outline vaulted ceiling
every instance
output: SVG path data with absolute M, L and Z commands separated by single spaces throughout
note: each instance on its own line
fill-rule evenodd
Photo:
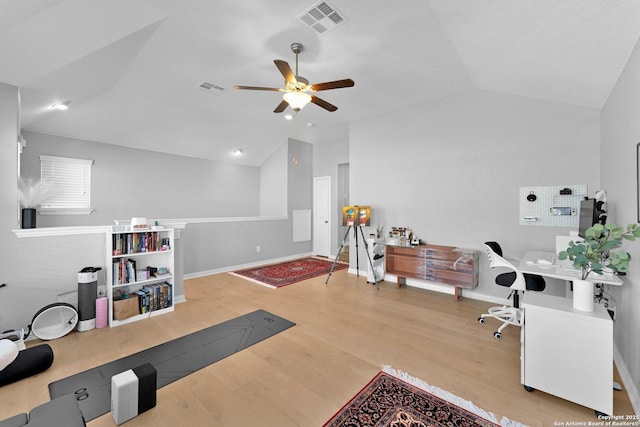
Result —
M 293 0 L 0 0 L 0 82 L 21 87 L 22 129 L 181 155 L 259 165 L 289 137 L 314 142 L 345 136 L 351 121 L 442 99 L 449 96 L 481 89 L 601 109 L 640 35 L 640 3 L 636 0 L 399 0 L 392 1 L 334 0 L 324 2 L 344 19 L 340 25 L 320 33 L 299 19 L 321 2 Z M 323 91 L 316 95 L 339 107 L 332 113 L 310 103 L 289 121 L 272 112 L 282 99 L 278 92 L 234 90 L 233 85 L 283 87 L 284 80 L 272 60 L 283 59 L 295 69 L 295 57 L 289 48 L 292 42 L 301 42 L 305 48 L 299 57 L 299 74 L 314 83 L 350 78 L 356 82 L 352 88 Z M 70 100 L 68 111 L 50 110 L 51 104 Z M 246 151 L 242 158 L 232 159 L 229 153 L 237 147 Z M 210 91 L 199 87 L 204 81 L 215 85 Z

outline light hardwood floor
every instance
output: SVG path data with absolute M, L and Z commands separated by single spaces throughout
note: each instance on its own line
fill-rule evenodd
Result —
M 490 320 L 482 326 L 475 319 L 492 304 L 466 298 L 456 303 L 452 296 L 409 287 L 397 289 L 394 283 L 382 282 L 379 291 L 362 276 L 358 277 L 343 270 L 333 273 L 327 285 L 325 276 L 273 290 L 225 273 L 189 280 L 185 284 L 186 303 L 178 304 L 174 313 L 111 329 L 107 328 L 72 334 L 50 342 L 55 354 L 55 364 L 43 373 L 0 389 L 0 420 L 49 400 L 47 385 L 53 381 L 257 309 L 264 309 L 294 322 L 296 326 L 158 390 L 158 403 L 155 408 L 127 422 L 125 426 L 321 426 L 372 378 L 385 365 L 390 365 L 472 402 L 486 410 L 532 426 L 553 426 L 555 422 L 598 421 L 592 410 L 538 391 L 527 393 L 520 383 L 520 329 L 508 326 L 500 341 L 492 337 L 496 325 Z M 615 393 L 614 413 L 626 415 L 634 413 L 625 390 Z M 115 426 L 111 414 L 106 414 L 88 423 L 89 427 Z

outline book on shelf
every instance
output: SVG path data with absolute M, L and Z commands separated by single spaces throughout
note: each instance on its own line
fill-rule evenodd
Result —
M 165 267 L 158 268 L 147 266 L 146 269 L 137 269 L 135 259 L 127 258 L 118 258 L 112 260 L 112 285 L 115 286 L 151 280 L 160 280 L 171 277 L 171 272 Z
M 147 293 L 142 290 L 139 290 L 134 293 L 138 295 L 138 300 L 139 312 L 140 314 L 144 314 L 148 312 L 148 297 Z
M 135 291 L 131 292 L 122 292 L 119 298 L 113 301 L 114 315 L 114 320 L 123 320 L 138 314 L 146 314 L 155 311 L 171 307 L 173 303 L 172 298 L 172 284 L 166 282 L 146 285 Z
M 146 294 L 145 305 L 145 309 L 148 311 L 153 311 L 171 307 L 173 302 L 172 299 L 172 285 L 167 282 L 146 285 L 141 288 L 141 291 Z
M 167 237 L 161 237 L 160 233 L 156 231 L 147 231 L 149 232 L 125 233 L 116 233 L 112 234 L 112 244 L 113 256 L 126 255 L 128 254 L 152 252 L 170 249 L 170 239 Z
M 122 258 L 114 259 L 112 263 L 112 285 L 121 285 L 136 282 L 136 262 L 134 259 Z

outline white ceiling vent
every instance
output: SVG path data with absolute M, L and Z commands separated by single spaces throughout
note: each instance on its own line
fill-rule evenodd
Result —
M 298 18 L 306 25 L 319 34 L 325 34 L 349 21 L 348 19 L 330 3 L 326 1 L 320 1 L 299 15 Z
M 213 93 L 218 94 L 222 93 L 224 90 L 224 88 L 212 83 L 207 81 L 204 81 L 198 85 L 198 87 L 205 90 L 210 91 Z

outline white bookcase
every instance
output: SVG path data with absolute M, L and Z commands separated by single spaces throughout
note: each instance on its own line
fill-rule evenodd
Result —
M 106 283 L 109 308 L 108 313 L 108 321 L 110 328 L 174 311 L 174 230 L 165 228 L 146 228 L 132 230 L 107 232 L 106 240 Z M 119 302 L 125 294 L 130 297 L 123 299 L 134 301 Z M 124 306 L 129 309 L 123 311 Z

